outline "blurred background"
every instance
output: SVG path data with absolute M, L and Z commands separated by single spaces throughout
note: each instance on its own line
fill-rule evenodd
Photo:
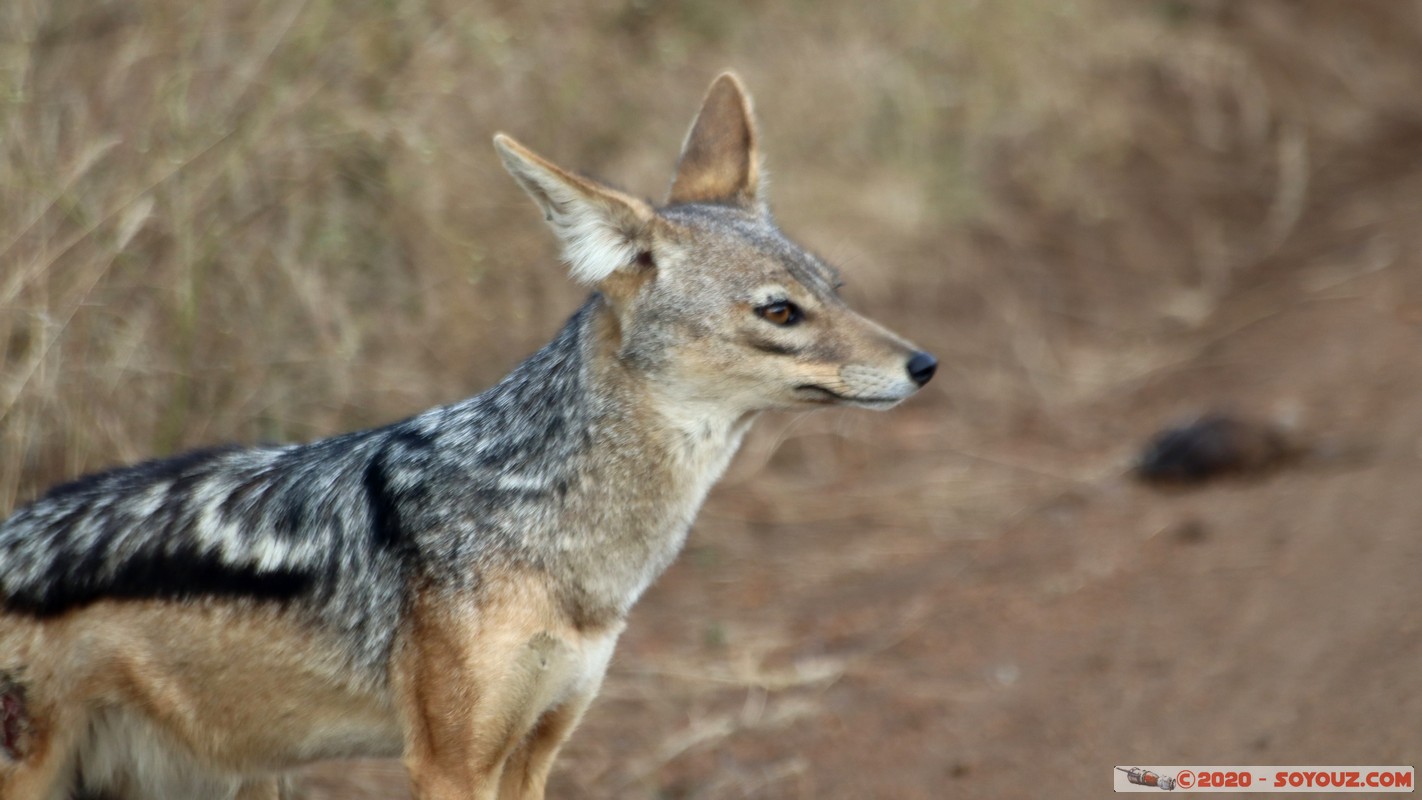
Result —
M 558 763 L 551 797 L 784 798 L 1094 797 L 1109 793 L 1112 767 L 1160 764 L 1413 764 L 1422 750 L 1422 551 L 1416 521 L 1422 517 L 1422 362 L 1422 4 L 1400 0 L 1137 0 L 865 2 L 382 0 L 5 0 L 0 22 L 0 513 L 81 472 L 216 442 L 299 441 L 386 422 L 478 392 L 547 340 L 580 301 L 537 211 L 499 167 L 489 137 L 504 129 L 553 159 L 659 200 L 704 88 L 721 69 L 736 68 L 756 98 L 776 215 L 790 234 L 844 269 L 849 301 L 939 356 L 939 378 L 889 414 L 850 410 L 763 419 L 697 522 L 687 552 L 636 608 L 602 694 Z M 1161 425 L 1222 408 L 1286 432 L 1292 457 L 1265 474 L 1162 492 L 1132 480 L 1132 458 Z M 313 798 L 407 798 L 396 762 L 319 765 L 304 778 Z

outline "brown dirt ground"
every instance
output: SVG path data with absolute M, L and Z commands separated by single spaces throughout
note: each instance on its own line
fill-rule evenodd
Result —
M 975 373 L 947 362 L 931 392 L 884 416 L 859 413 L 766 422 L 701 515 L 688 550 L 635 610 L 601 696 L 559 761 L 551 797 L 774 798 L 1094 797 L 1109 794 L 1113 764 L 1415 764 L 1422 749 L 1422 618 L 1416 611 L 1422 563 L 1422 404 L 1418 350 L 1422 327 L 1422 242 L 1413 223 L 1422 174 L 1403 169 L 1311 208 L 1292 242 L 1251 271 L 1203 324 L 1169 342 L 1169 350 L 1136 378 L 1043 412 L 977 426 L 953 400 Z M 1134 483 L 1127 469 L 1134 451 L 1162 424 L 1208 408 L 1231 408 L 1288 420 L 1315 450 L 1303 463 L 1273 474 L 1166 493 Z M 405 797 L 398 764 L 320 766 L 308 779 L 317 797 Z M 847 468 L 817 471 L 827 453 Z

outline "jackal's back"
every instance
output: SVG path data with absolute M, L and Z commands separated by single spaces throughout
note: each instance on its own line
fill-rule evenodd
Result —
M 577 403 L 580 313 L 560 336 L 486 393 L 388 426 L 300 445 L 209 449 L 110 470 L 59 486 L 0 524 L 0 598 L 9 611 L 47 618 L 106 599 L 228 600 L 278 603 L 351 635 L 344 639 L 367 650 L 360 660 L 376 661 L 384 654 L 411 575 L 438 580 L 454 570 L 445 560 L 474 565 L 495 549 L 517 547 L 518 525 L 501 523 L 550 493 L 567 492 L 569 478 L 562 474 L 580 441 L 583 418 Z

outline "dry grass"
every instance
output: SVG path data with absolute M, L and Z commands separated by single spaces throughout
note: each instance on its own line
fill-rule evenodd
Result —
M 570 8 L 407 0 L 360 5 L 333 2 L 56 2 L 9 2 L 0 11 L 0 441 L 0 507 L 10 507 L 43 484 L 87 469 L 220 440 L 303 439 L 398 416 L 478 389 L 543 340 L 577 299 L 551 260 L 552 244 L 486 147 L 495 128 L 510 129 L 561 160 L 625 179 L 635 191 L 659 194 L 681 131 L 708 76 L 727 64 L 742 69 L 761 101 L 779 208 L 791 229 L 844 264 L 870 310 L 896 309 L 921 340 L 943 340 L 969 404 L 1026 407 L 1091 393 L 1158 358 L 1150 344 L 1102 355 L 1100 337 L 1173 318 L 1197 323 L 1240 274 L 1296 230 L 1323 162 L 1406 121 L 1390 103 L 1416 66 L 1414 7 L 1201 3 L 1004 3 L 784 4 L 772 10 L 696 0 L 591 4 Z M 1370 45 L 1336 34 L 1341 24 Z
M 1422 65 L 1422 13 L 1413 2 L 1119 0 L 758 4 L 693 0 L 552 4 L 424 0 L 185 3 L 175 0 L 12 0 L 0 6 L 0 511 L 79 471 L 221 441 L 300 440 L 385 421 L 475 392 L 545 340 L 578 300 L 532 207 L 499 168 L 487 142 L 501 128 L 551 156 L 655 197 L 663 192 L 678 142 L 708 80 L 725 66 L 740 69 L 759 102 L 777 210 L 787 229 L 846 268 L 854 301 L 938 353 L 945 369 L 917 413 L 906 410 L 894 432 L 849 415 L 773 421 L 749 445 L 708 519 L 734 554 L 747 530 L 810 516 L 963 537 L 1015 511 L 1038 486 L 1060 490 L 1092 475 L 1042 460 L 1034 450 L 982 453 L 979 443 L 1006 433 L 1071 439 L 1063 414 L 1082 403 L 1135 385 L 1182 357 L 1178 334 L 1204 325 L 1222 299 L 1283 269 L 1281 247 L 1308 237 L 1311 210 L 1387 173 L 1387 153 L 1410 152 L 1422 128 L 1415 92 Z M 641 781 L 678 755 L 748 726 L 777 726 L 812 713 L 816 689 L 853 665 L 820 663 L 808 676 L 767 672 L 741 641 L 723 663 L 677 671 L 681 698 L 749 692 L 746 709 L 709 711 L 636 764 L 616 766 L 617 781 Z M 866 549 L 815 566 L 819 581 L 915 554 Z M 754 781 L 794 781 L 806 766 L 792 759 L 769 773 L 708 794 L 769 792 Z M 931 450 L 959 452 L 961 461 L 924 468 L 914 456 Z

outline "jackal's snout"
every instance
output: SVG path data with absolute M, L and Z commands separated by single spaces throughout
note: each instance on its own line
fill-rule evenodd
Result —
M 932 379 L 938 363 L 934 356 L 870 320 L 852 312 L 841 318 L 841 326 L 831 326 L 826 335 L 832 340 L 833 365 L 807 365 L 808 375 L 824 375 L 823 368 L 829 366 L 833 369 L 832 378 L 818 380 L 808 386 L 802 383 L 802 399 L 812 403 L 830 403 L 874 409 L 889 408 L 913 395 Z

